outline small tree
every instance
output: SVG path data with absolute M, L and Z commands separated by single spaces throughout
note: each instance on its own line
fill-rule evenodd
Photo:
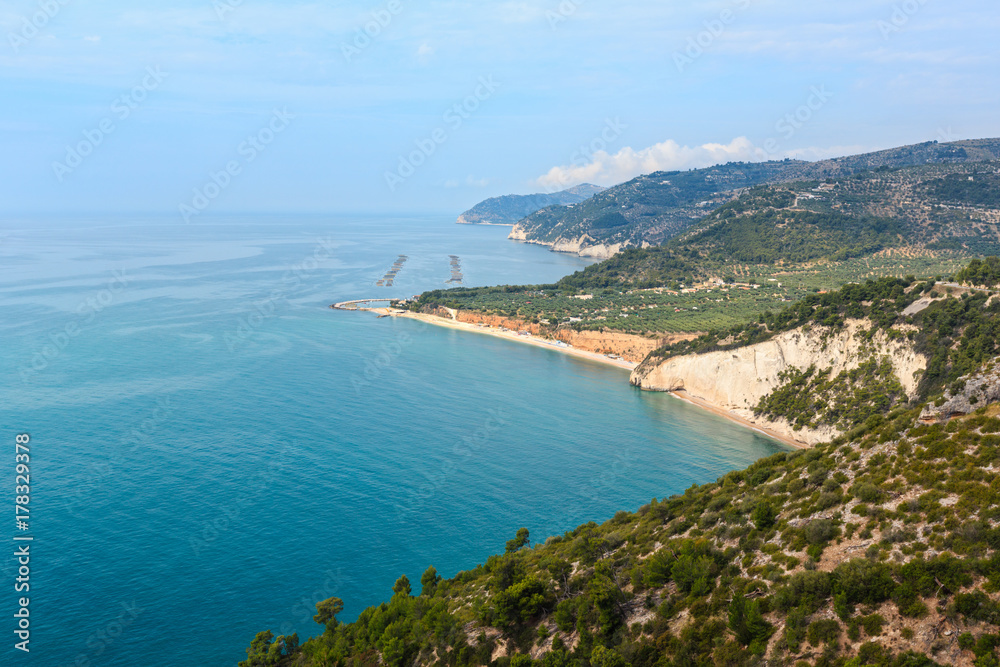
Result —
M 278 636 L 276 639 L 271 631 L 265 631 L 257 634 L 247 651 L 247 660 L 239 662 L 239 667 L 286 667 L 291 665 L 294 657 L 299 651 L 297 633 L 290 636 Z
M 441 578 L 437 573 L 435 568 L 430 565 L 421 577 L 422 595 L 428 596 L 433 595 Z
M 752 513 L 751 517 L 756 528 L 760 530 L 765 530 L 774 526 L 777 518 L 777 512 L 769 500 L 762 500 L 757 504 Z
M 507 541 L 506 546 L 506 553 L 513 553 L 528 545 L 529 543 L 529 530 L 523 527 L 518 530 L 514 539 Z
M 744 646 L 751 646 L 753 650 L 760 648 L 765 640 L 771 635 L 772 627 L 763 617 L 759 607 L 759 602 L 755 600 L 748 600 L 741 595 L 736 595 L 729 606 L 729 627 L 735 634 L 738 642 Z
M 553 579 L 560 587 L 565 592 L 573 569 L 572 564 L 565 560 L 556 558 L 552 558 L 543 561 L 542 566 L 549 571 Z
M 530 577 L 492 596 L 492 606 L 486 610 L 485 620 L 494 627 L 506 630 L 511 630 L 528 622 L 550 608 L 552 603 L 545 585 L 534 577 Z
M 336 615 L 342 612 L 344 606 L 342 599 L 333 597 L 316 604 L 317 613 L 313 618 L 316 623 L 324 625 L 328 628 L 335 628 L 339 623 L 336 618 Z
M 403 574 L 395 583 L 393 587 L 394 593 L 402 593 L 407 596 L 411 595 L 412 588 L 409 579 Z
M 630 667 L 630 665 L 616 650 L 606 648 L 600 645 L 596 645 L 593 649 L 590 662 L 592 667 Z

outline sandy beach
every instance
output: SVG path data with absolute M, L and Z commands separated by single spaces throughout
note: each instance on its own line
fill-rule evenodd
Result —
M 553 341 L 531 335 L 525 335 L 490 327 L 466 323 L 434 315 L 405 312 L 387 308 L 375 308 L 371 309 L 359 309 L 381 315 L 419 320 L 431 324 L 495 337 L 554 350 L 573 356 L 631 371 L 639 364 L 622 359 L 614 359 L 602 354 L 582 350 L 569 346 L 554 345 Z M 681 391 L 669 392 L 676 398 L 758 432 L 763 435 L 798 449 L 809 449 L 809 445 L 782 434 L 749 421 L 732 412 Z
M 690 395 L 683 391 L 668 392 L 675 397 L 688 403 L 709 411 L 760 433 L 765 436 L 799 449 L 811 449 L 810 445 L 796 440 L 773 430 L 753 423 L 727 410 L 696 397 Z
M 372 309 L 371 312 L 398 317 L 418 320 L 432 324 L 474 333 L 489 335 L 564 353 L 573 356 L 631 371 L 636 368 L 639 364 L 622 359 L 615 359 L 602 354 L 582 350 L 566 345 L 556 345 L 550 340 L 531 335 L 522 335 L 512 331 L 505 331 L 495 328 L 460 322 L 434 315 L 405 312 L 401 313 L 390 309 Z

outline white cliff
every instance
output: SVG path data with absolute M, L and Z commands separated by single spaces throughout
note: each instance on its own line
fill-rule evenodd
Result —
M 545 246 L 556 252 L 561 252 L 577 254 L 584 257 L 589 257 L 603 260 L 612 257 L 628 246 L 622 243 L 612 244 L 597 243 L 589 236 L 585 234 L 575 239 L 567 239 L 561 237 L 554 242 L 547 242 L 529 239 L 524 228 L 516 224 L 507 239 Z M 648 244 L 643 244 L 643 247 L 648 247 Z
M 787 422 L 773 422 L 755 417 L 753 410 L 761 399 L 783 384 L 780 374 L 791 369 L 806 369 L 813 365 L 820 370 L 831 369 L 834 377 L 843 371 L 853 370 L 872 356 L 888 357 L 901 384 L 909 396 L 915 396 L 921 374 L 926 369 L 928 358 L 916 353 L 906 336 L 892 340 L 882 331 L 869 341 L 858 334 L 872 326 L 865 320 L 852 320 L 837 332 L 824 327 L 800 328 L 780 334 L 768 341 L 740 348 L 672 358 L 665 360 L 648 359 L 633 372 L 630 380 L 633 385 L 652 391 L 679 391 L 733 413 L 737 416 L 809 444 L 827 441 L 839 433 L 833 428 L 794 431 Z

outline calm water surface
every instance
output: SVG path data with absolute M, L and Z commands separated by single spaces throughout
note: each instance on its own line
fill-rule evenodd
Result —
M 14 434 L 31 433 L 31 659 L 12 649 L 16 594 L 0 597 L 5 618 L 3 665 L 234 666 L 258 630 L 312 635 L 321 629 L 311 621 L 314 602 L 335 595 L 346 600 L 345 619 L 388 597 L 401 573 L 416 581 L 430 563 L 447 577 L 483 561 L 524 525 L 537 540 L 683 490 L 783 449 L 782 445 L 662 394 L 642 393 L 628 386 L 626 372 L 540 348 L 410 321 L 328 310 L 334 301 L 373 296 L 408 296 L 447 285 L 451 255 L 458 255 L 468 285 L 551 282 L 586 265 L 586 260 L 504 240 L 508 229 L 460 227 L 442 219 L 329 218 L 224 219 L 187 226 L 168 220 L 17 221 L 0 224 L 0 424 L 9 448 L 4 492 L 13 507 Z M 13 583 L 15 519 L 10 515 L 0 577 Z M 374 286 L 400 254 L 408 257 L 393 289 Z

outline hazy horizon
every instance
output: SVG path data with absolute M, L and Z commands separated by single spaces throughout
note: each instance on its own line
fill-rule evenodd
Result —
M 585 182 L 608 186 L 657 169 L 685 169 L 729 161 L 792 157 L 812 159 L 916 143 L 996 136 L 997 18 L 985 1 L 843 2 L 827 7 L 747 0 L 669 6 L 645 1 L 611 5 L 581 0 L 478 3 L 465 1 L 411 6 L 402 0 L 331 5 L 255 3 L 243 0 L 171 1 L 146 9 L 111 1 L 85 11 L 67 0 L 20 0 L 0 4 L 0 22 L 7 44 L 0 49 L 0 68 L 9 103 L 0 116 L 0 133 L 8 149 L 0 169 L 5 213 L 174 212 L 187 205 L 203 214 L 267 211 L 286 213 L 457 213 L 490 196 L 555 190 Z

